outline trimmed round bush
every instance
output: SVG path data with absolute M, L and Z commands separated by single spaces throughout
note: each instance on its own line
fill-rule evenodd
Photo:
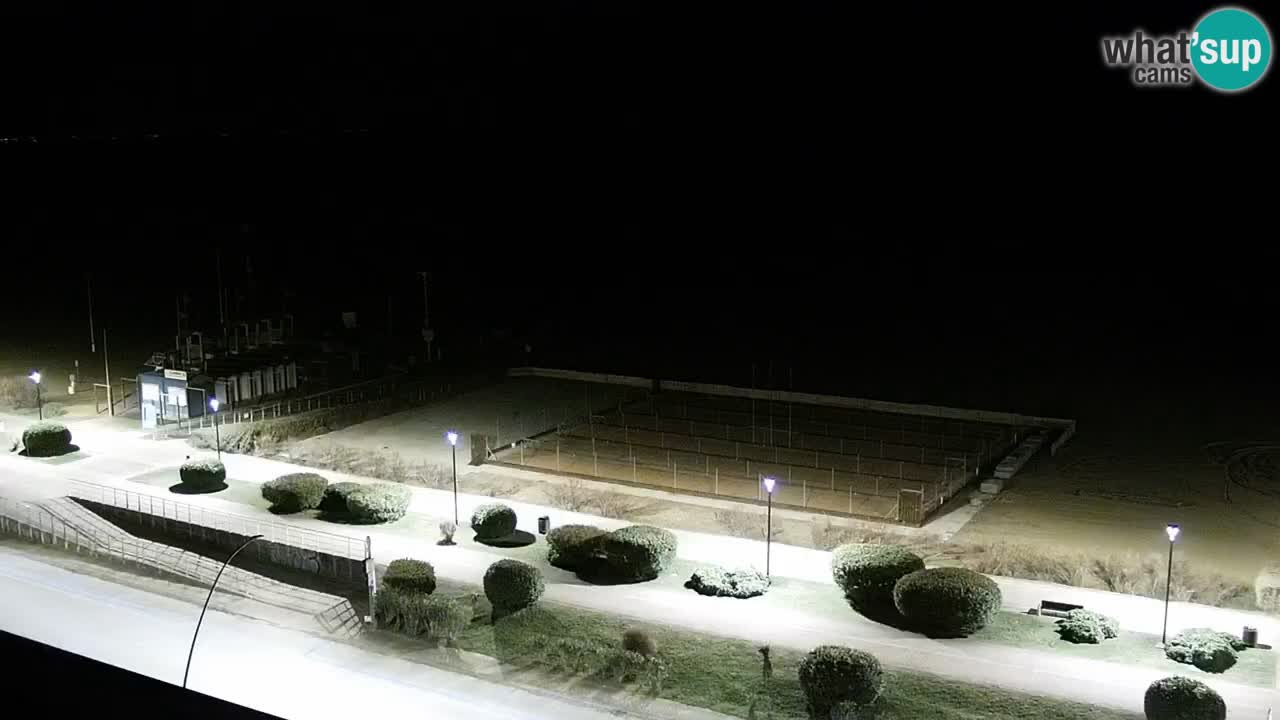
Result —
M 1106 639 L 1118 637 L 1119 623 L 1113 618 L 1086 609 L 1077 609 L 1068 612 L 1066 617 L 1057 621 L 1057 631 L 1063 639 L 1073 643 L 1090 644 L 1097 644 Z
M 328 483 L 327 479 L 315 473 L 295 473 L 282 476 L 263 484 L 261 491 L 263 497 L 271 503 L 270 511 L 278 513 L 293 513 L 317 508 L 325 495 Z
M 1148 688 L 1144 697 L 1144 713 L 1147 720 L 1226 720 L 1226 706 L 1222 697 L 1207 685 L 1196 680 L 1180 676 L 1173 676 L 1153 682 Z
M 714 565 L 698 567 L 684 586 L 702 595 L 730 597 L 744 599 L 762 595 L 769 587 L 769 580 L 761 573 L 753 568 L 746 568 L 730 570 Z
M 352 522 L 371 524 L 393 522 L 402 518 L 406 513 L 411 497 L 409 489 L 400 485 L 389 483 L 378 483 L 361 486 L 347 494 L 347 508 Z
M 622 644 L 623 650 L 627 652 L 632 652 L 647 658 L 657 655 L 657 643 L 649 634 L 640 629 L 630 628 L 623 632 Z
M 847 544 L 835 548 L 832 553 L 832 571 L 835 582 L 851 600 L 864 603 L 892 604 L 894 587 L 900 578 L 925 568 L 924 563 L 920 557 L 900 546 L 880 544 Z
M 607 533 L 596 526 L 580 524 L 567 524 L 553 529 L 545 536 L 548 547 L 548 562 L 553 566 L 572 571 L 576 571 L 584 567 L 592 555 L 602 544 L 601 538 Z
M 337 513 L 348 513 L 347 499 L 350 494 L 363 487 L 363 484 L 349 481 L 345 481 L 328 485 L 325 489 L 318 507 L 322 512 Z
M 932 637 L 962 637 L 973 633 L 985 626 L 1000 609 L 1002 598 L 998 585 L 988 577 L 965 568 L 945 567 L 915 571 L 901 578 L 894 587 L 894 605 L 912 628 Z
M 507 537 L 515 531 L 517 524 L 517 516 L 514 510 L 505 504 L 497 503 L 489 503 L 477 507 L 473 513 L 471 520 L 471 525 L 477 539 L 495 539 Z
M 502 559 L 490 565 L 483 578 L 483 585 L 485 594 L 495 610 L 505 614 L 525 608 L 535 603 L 543 594 L 545 587 L 541 571 L 533 566 L 513 559 Z
M 40 422 L 27 427 L 22 434 L 23 445 L 29 457 L 50 457 L 64 454 L 70 450 L 72 436 L 69 430 L 62 423 Z
M 834 708 L 842 706 L 865 707 L 872 704 L 879 697 L 883 684 L 881 665 L 877 658 L 867 653 L 842 646 L 824 645 L 811 650 L 801 662 L 798 670 L 800 686 L 806 697 L 809 713 L 812 718 L 829 718 Z
M 592 563 L 592 570 L 601 571 L 607 579 L 620 582 L 637 582 L 655 579 L 666 569 L 676 552 L 677 540 L 674 534 L 665 529 L 643 525 L 634 525 L 618 529 L 606 535 L 601 543 L 602 563 Z
M 436 588 L 436 578 L 433 566 L 429 563 L 418 559 L 395 559 L 389 564 L 382 578 L 384 586 L 390 587 L 403 592 L 414 592 L 422 594 L 431 594 Z
M 1192 628 L 1179 633 L 1169 640 L 1165 648 L 1165 653 L 1168 658 L 1177 662 L 1193 665 L 1206 672 L 1217 673 L 1224 672 L 1234 666 L 1238 657 L 1238 652 L 1246 647 L 1241 640 L 1229 634 L 1206 628 Z
M 192 490 L 213 490 L 224 484 L 226 473 L 224 465 L 216 460 L 190 460 L 180 465 L 180 478 L 182 485 Z

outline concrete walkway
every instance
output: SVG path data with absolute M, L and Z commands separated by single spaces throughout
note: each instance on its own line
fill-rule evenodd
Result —
M 281 717 L 300 720 L 347 720 L 360 717 L 400 717 L 406 708 L 418 708 L 425 716 L 486 720 L 505 717 L 515 720 L 603 720 L 620 717 L 673 717 L 664 704 L 656 713 L 619 713 L 616 709 L 524 689 L 397 658 L 211 609 L 205 617 L 190 670 L 190 689 Z M 181 683 L 198 606 L 43 564 L 9 548 L 0 548 L 0 629 L 173 684 Z M 701 711 L 682 714 L 690 720 L 724 720 L 722 715 Z
M 644 585 L 598 587 L 586 585 L 567 572 L 550 570 L 546 599 L 604 612 L 627 614 L 639 620 L 804 650 L 818 644 L 836 642 L 867 649 L 892 666 L 925 671 L 965 681 L 1139 711 L 1145 686 L 1165 672 L 970 641 L 931 640 L 869 622 L 852 612 L 832 618 L 798 609 L 773 609 L 766 624 L 751 604 L 722 598 L 692 598 L 687 591 Z M 1045 596 L 1077 602 L 1117 617 L 1126 628 L 1158 633 L 1164 604 L 1150 599 L 997 577 L 1009 608 L 1023 611 Z M 362 527 L 358 533 L 372 535 L 376 555 L 383 561 L 400 557 L 418 557 L 432 561 L 441 577 L 478 584 L 486 567 L 496 558 L 493 553 L 461 547 L 443 549 L 434 545 L 435 537 L 408 537 L 392 528 Z M 39 495 L 60 492 L 58 478 L 76 477 L 156 495 L 164 490 L 127 482 L 104 467 L 87 472 L 93 465 L 0 457 L 0 494 L 9 494 L 8 486 L 23 486 Z M 679 531 L 681 558 L 725 564 L 762 564 L 764 549 L 762 542 Z M 1237 632 L 1243 623 L 1259 627 L 1264 640 L 1275 637 L 1276 623 L 1263 615 L 1178 603 L 1170 611 L 1170 630 L 1204 625 Z M 772 564 L 776 575 L 830 583 L 829 553 L 775 543 Z M 127 455 L 132 463 L 179 463 L 188 451 L 183 443 L 116 438 L 110 447 L 85 448 L 105 456 Z M 1276 701 L 1275 692 L 1214 679 L 1209 682 L 1225 696 L 1233 718 L 1262 718 Z M 284 463 L 244 456 L 224 455 L 230 477 L 258 483 L 301 468 Z M 538 515 L 551 515 L 554 525 L 583 521 L 610 529 L 627 523 L 513 502 L 522 529 L 533 532 Z M 411 511 L 440 518 L 452 515 L 452 493 L 414 487 Z M 188 496 L 182 500 L 227 512 L 253 514 L 252 508 L 223 501 L 214 496 Z M 347 530 L 309 518 L 274 517 L 274 521 L 333 532 Z M 458 501 L 463 522 L 477 504 L 494 501 L 487 497 L 462 495 Z M 326 472 L 334 481 L 353 478 Z

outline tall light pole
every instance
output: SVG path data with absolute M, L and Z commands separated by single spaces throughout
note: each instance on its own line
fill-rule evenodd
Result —
M 251 537 L 239 546 L 227 559 L 219 570 L 211 586 L 197 623 L 193 636 L 185 669 L 182 687 L 186 688 L 191 663 L 198 634 L 210 600 L 222 573 L 234 557 L 252 542 L 264 536 L 260 534 Z
M 453 488 L 454 510 L 454 521 L 455 527 L 458 523 L 458 490 L 456 466 L 456 447 L 458 439 L 458 433 L 454 431 L 447 431 L 446 438 L 451 447 L 452 453 L 452 466 Z
M 1166 532 L 1169 540 L 1169 546 L 1166 589 L 1164 616 L 1162 631 L 1161 647 L 1164 647 L 1167 639 L 1167 626 L 1170 597 L 1173 553 L 1175 542 L 1180 532 L 1180 525 L 1173 523 L 1169 523 L 1166 528 Z
M 766 579 L 771 578 L 771 519 L 772 497 L 776 483 L 775 477 L 765 476 L 761 479 L 766 492 L 767 502 L 766 547 Z
M 33 381 L 36 390 L 38 411 L 38 417 L 41 422 L 43 420 L 42 405 L 42 399 L 40 386 L 41 380 L 41 372 L 33 370 L 29 376 L 29 379 Z
M 220 405 L 220 401 L 216 396 L 210 399 L 209 404 L 214 416 L 215 442 L 218 462 L 221 463 L 220 450 L 220 438 L 218 420 L 218 413 Z

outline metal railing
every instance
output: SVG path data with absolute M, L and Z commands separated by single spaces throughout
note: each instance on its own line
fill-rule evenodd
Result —
M 156 567 L 150 553 L 146 553 L 143 544 L 130 536 L 123 534 L 112 537 L 101 537 L 84 533 L 44 508 L 33 504 L 0 497 L 0 532 L 9 533 L 48 545 L 61 545 L 64 549 L 95 555 L 101 554 L 125 562 L 141 566 Z
M 210 509 L 158 496 L 149 495 L 116 487 L 72 480 L 68 496 L 180 522 L 210 530 L 226 532 L 244 536 L 261 535 L 268 541 L 363 562 L 369 556 L 370 551 L 368 539 L 306 529 Z

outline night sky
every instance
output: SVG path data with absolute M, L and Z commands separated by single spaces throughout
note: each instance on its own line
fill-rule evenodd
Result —
M 389 294 L 403 323 L 418 323 L 418 268 L 434 272 L 436 326 L 458 335 L 508 327 L 535 344 L 547 362 L 741 382 L 773 363 L 775 384 L 793 367 L 797 386 L 913 400 L 969 400 L 1034 411 L 1072 394 L 1040 387 L 1047 377 L 1080 381 L 1104 370 L 1129 376 L 1269 378 L 1275 256 L 1263 227 L 1272 227 L 1276 78 L 1243 96 L 1220 96 L 1203 89 L 1143 91 L 1101 64 L 1096 42 L 1101 34 L 1182 30 L 1213 3 L 1159 2 L 1036 4 L 893 3 L 885 6 L 634 3 L 310 4 L 279 10 L 257 4 L 148 3 L 94 10 L 63 2 L 4 9 L 0 45 L 6 73 L 0 166 L 10 182 L 4 215 L 6 339 L 46 341 L 83 325 L 83 273 L 94 273 L 103 321 L 126 332 L 167 334 L 177 286 L 210 318 L 216 247 L 230 275 L 249 256 L 264 294 L 324 317 L 357 305 L 381 322 Z

